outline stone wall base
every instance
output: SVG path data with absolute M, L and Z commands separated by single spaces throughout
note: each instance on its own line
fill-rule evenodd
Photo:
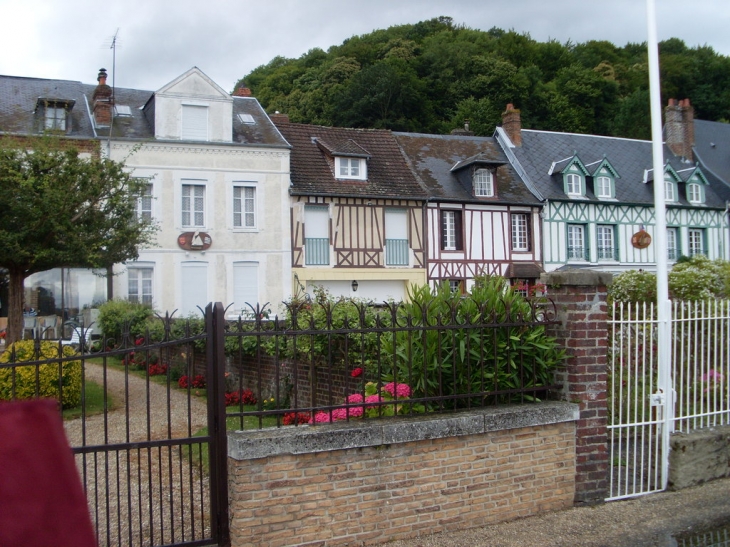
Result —
M 730 477 L 730 426 L 723 426 L 714 428 L 700 430 L 689 433 L 677 433 L 672 435 L 670 443 L 669 466 L 669 490 L 676 490 L 700 484 L 718 478 Z

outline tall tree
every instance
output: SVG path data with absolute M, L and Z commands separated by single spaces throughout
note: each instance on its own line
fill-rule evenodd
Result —
M 0 217 L 0 267 L 8 271 L 9 293 L 7 342 L 11 343 L 22 337 L 24 281 L 30 274 L 59 267 L 105 268 L 117 263 L 137 258 L 139 247 L 151 241 L 155 228 L 151 222 L 136 218 L 136 197 L 140 195 L 147 180 L 136 179 L 125 170 L 123 164 L 94 155 L 87 157 L 64 141 L 53 137 L 21 139 L 4 139 L 0 141 L 0 194 L 3 198 L 4 212 Z

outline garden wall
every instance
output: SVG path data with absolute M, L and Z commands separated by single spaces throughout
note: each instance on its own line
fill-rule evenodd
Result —
M 575 491 L 575 454 L 578 405 L 562 402 L 480 409 L 458 414 L 361 421 L 323 426 L 241 431 L 229 434 L 229 485 L 231 538 L 233 546 L 297 546 L 374 545 L 385 541 L 484 525 L 573 506 Z
M 696 485 L 719 478 L 730 477 L 730 425 L 699 430 L 688 433 L 676 433 L 672 435 L 670 442 L 669 467 L 669 490 L 677 490 Z

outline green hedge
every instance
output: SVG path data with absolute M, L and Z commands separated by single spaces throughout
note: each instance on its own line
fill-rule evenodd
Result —
M 27 399 L 42 397 L 59 399 L 59 361 L 46 363 L 48 364 L 4 367 L 0 368 L 0 400 Z M 0 357 L 0 365 L 7 364 L 14 355 L 15 362 L 38 361 L 59 359 L 59 347 L 57 343 L 43 340 L 40 344 L 40 353 L 36 354 L 34 340 L 22 340 L 10 345 Z M 62 408 L 72 408 L 80 405 L 81 398 L 82 369 L 80 360 L 64 361 L 61 367 L 62 403 Z M 63 357 L 71 357 L 77 354 L 70 346 L 64 346 L 62 352 Z

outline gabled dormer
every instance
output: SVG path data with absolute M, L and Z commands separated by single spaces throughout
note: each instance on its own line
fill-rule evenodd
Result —
M 605 156 L 603 159 L 586 165 L 586 168 L 591 172 L 593 183 L 593 193 L 597 199 L 611 200 L 616 198 L 616 179 L 620 178 L 619 174 Z
M 144 108 L 145 115 L 153 126 L 156 139 L 202 142 L 232 142 L 232 124 L 233 98 L 207 76 L 198 68 L 194 67 L 154 93 Z
M 324 153 L 336 179 L 360 181 L 367 181 L 368 177 L 367 168 L 371 155 L 368 151 L 352 139 L 347 139 L 333 143 L 327 142 L 320 138 L 316 138 L 315 141 L 317 145 Z
M 59 98 L 38 98 L 36 102 L 35 112 L 36 120 L 36 127 L 39 132 L 47 132 L 66 133 L 70 128 L 69 115 L 75 104 L 75 100 Z
M 671 165 L 667 163 L 664 168 L 664 173 L 663 177 L 664 183 L 664 192 L 665 202 L 670 203 L 677 203 L 679 200 L 678 184 L 683 181 L 681 177 Z M 648 169 L 644 171 L 644 183 L 654 182 L 654 176 L 653 169 Z
M 486 155 L 481 153 L 465 159 L 458 162 L 451 168 L 451 172 L 457 175 L 458 179 L 464 188 L 468 191 L 476 198 L 498 198 L 497 171 L 499 166 L 504 165 L 505 161 L 499 161 L 491 159 Z
M 586 180 L 590 173 L 578 156 L 575 154 L 572 156 L 552 163 L 548 173 L 549 176 L 557 175 L 562 177 L 563 186 L 563 190 L 566 195 L 571 198 L 585 198 L 586 194 Z
M 706 204 L 705 188 L 710 184 L 707 179 L 699 167 L 692 167 L 694 168 L 679 171 L 678 174 L 684 177 L 685 185 L 685 195 L 686 199 L 690 204 L 697 205 Z

